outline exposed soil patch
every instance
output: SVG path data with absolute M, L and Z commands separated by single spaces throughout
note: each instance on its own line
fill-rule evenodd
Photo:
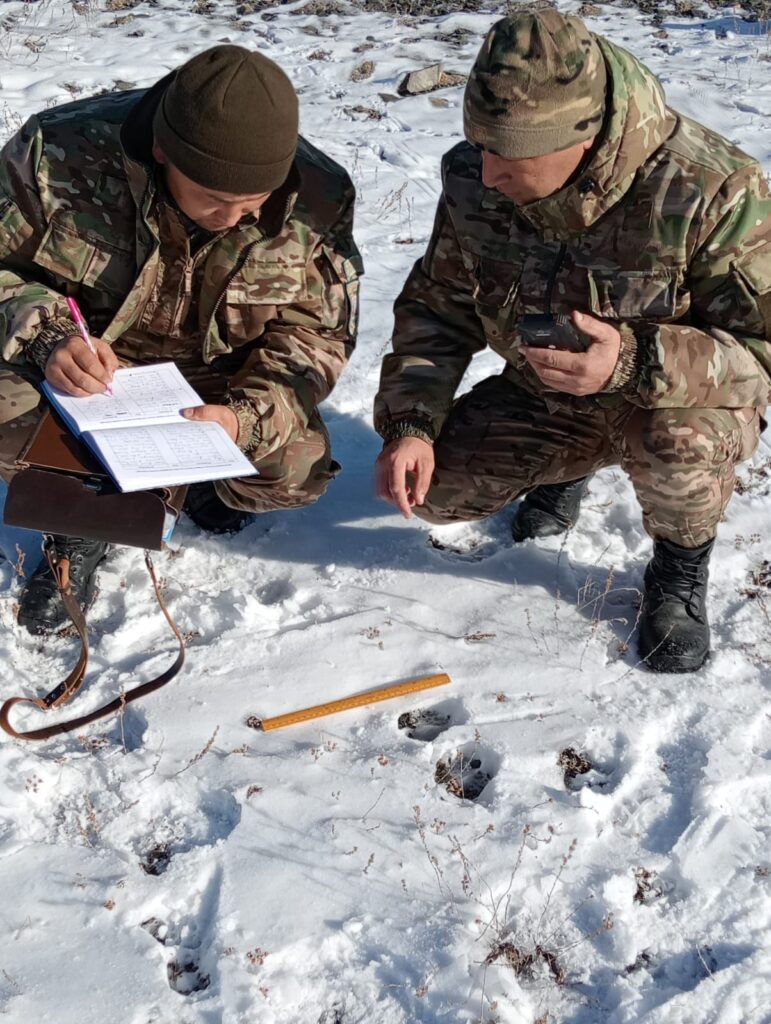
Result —
M 489 12 L 503 16 L 520 10 L 555 6 L 548 0 L 511 0 L 497 3 L 493 0 L 308 0 L 308 2 L 292 10 L 292 14 L 325 17 L 335 14 L 353 13 L 356 9 L 428 21 L 447 14 Z M 659 23 L 666 17 L 708 18 L 718 11 L 727 10 L 736 17 L 757 20 L 769 19 L 769 0 L 744 0 L 736 4 L 721 0 L 603 0 L 597 3 L 587 0 L 576 12 L 583 18 L 597 17 L 615 7 L 635 7 Z M 294 0 L 235 0 L 236 14 L 243 16 L 270 11 L 291 4 Z M 134 8 L 142 0 L 106 0 L 105 6 L 108 11 L 120 11 Z M 452 40 L 453 45 L 462 45 L 469 33 L 464 29 L 456 29 L 457 40 Z M 204 7 L 208 0 L 194 0 Z
M 544 948 L 540 945 L 536 945 L 532 951 L 526 952 L 508 942 L 502 942 L 493 947 L 485 960 L 485 964 L 489 965 L 502 961 L 511 968 L 518 977 L 533 978 L 539 964 L 545 965 L 557 985 L 565 984 L 565 973 L 554 953 Z
M 375 69 L 375 65 L 373 61 L 369 60 L 364 60 L 355 67 L 351 73 L 351 81 L 356 82 L 362 81 L 372 76 Z
M 648 905 L 663 895 L 663 887 L 657 876 L 652 872 L 640 866 L 635 872 L 636 889 L 633 898 L 633 902 L 642 905 Z
M 155 845 L 148 850 L 140 859 L 140 866 L 146 874 L 158 876 L 164 873 L 167 869 L 171 860 L 171 851 L 168 844 L 163 842 Z
M 755 496 L 762 496 L 767 494 L 771 488 L 771 459 L 767 458 L 756 464 L 752 464 L 742 468 L 741 475 L 737 476 L 734 489 L 739 495 L 749 494 Z
M 760 600 L 771 596 L 771 562 L 765 559 L 760 565 L 748 573 L 749 585 L 739 591 L 744 596 L 753 600 Z
M 578 775 L 586 774 L 592 770 L 594 766 L 586 757 L 571 747 L 561 751 L 558 758 L 558 765 L 563 772 L 564 782 L 567 789 L 572 788 L 572 783 Z
M 364 10 L 384 12 L 399 16 L 410 16 L 422 19 L 427 19 L 446 14 L 460 12 L 467 12 L 474 13 L 484 9 L 492 11 L 500 8 L 504 5 L 486 4 L 481 0 L 354 0 L 356 6 Z

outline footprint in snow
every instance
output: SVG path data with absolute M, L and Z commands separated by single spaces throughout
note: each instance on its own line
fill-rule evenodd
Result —
M 317 1024 L 344 1024 L 343 1008 L 339 1006 L 335 1006 L 324 1011 L 319 1018 Z
M 452 723 L 452 716 L 435 708 L 426 708 L 406 712 L 400 715 L 398 721 L 398 730 L 406 730 L 406 735 L 410 738 L 426 742 L 430 742 L 449 728 Z
M 139 862 L 140 866 L 145 873 L 154 876 L 158 876 L 164 873 L 169 866 L 172 856 L 172 852 L 168 843 L 161 842 L 155 844 L 144 852 L 140 858 Z
M 292 599 L 296 593 L 296 588 L 290 580 L 286 579 L 274 579 L 265 584 L 258 593 L 259 598 L 261 603 L 268 606 L 277 605 L 284 603 Z
M 198 957 L 198 948 L 200 944 L 195 927 L 185 927 L 170 925 L 154 916 L 142 922 L 142 927 L 158 942 L 165 947 L 172 946 L 180 943 L 174 957 L 166 963 L 167 980 L 171 989 L 179 994 L 187 995 L 207 989 L 210 984 L 210 976 L 201 970 Z
M 497 771 L 497 757 L 477 744 L 473 743 L 458 749 L 453 753 L 442 758 L 437 763 L 434 774 L 435 782 L 444 786 L 447 791 L 458 798 L 474 801 L 478 799 Z
M 407 737 L 423 742 L 430 742 L 451 727 L 468 722 L 468 715 L 461 700 L 457 699 L 449 699 L 427 708 L 420 708 L 407 711 L 399 716 L 397 724 L 399 730 L 406 731 Z
M 179 994 L 190 995 L 195 992 L 202 991 L 208 988 L 210 984 L 210 977 L 199 969 L 199 965 L 194 955 L 189 951 L 180 951 L 180 955 L 170 961 L 167 965 L 167 976 L 170 988 Z
M 558 767 L 562 770 L 565 788 L 570 791 L 577 791 L 583 788 L 605 790 L 610 784 L 612 771 L 603 766 L 596 765 L 584 754 L 569 746 L 561 751 L 557 760 Z

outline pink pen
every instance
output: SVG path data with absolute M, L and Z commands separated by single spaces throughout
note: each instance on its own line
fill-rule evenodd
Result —
M 75 299 L 71 297 L 67 297 L 67 304 L 71 314 L 78 328 L 80 334 L 92 354 L 99 356 L 92 341 L 85 321 L 78 305 Z M 107 384 L 105 390 L 106 395 L 112 396 L 113 392 L 111 386 Z

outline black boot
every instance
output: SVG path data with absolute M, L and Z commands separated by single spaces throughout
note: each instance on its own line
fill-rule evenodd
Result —
M 576 524 L 580 514 L 580 503 L 586 491 L 589 476 L 560 484 L 538 486 L 528 493 L 518 507 L 512 522 L 512 536 L 516 542 L 563 533 Z
M 59 590 L 46 558 L 44 557 L 23 589 L 20 600 L 18 615 L 18 622 L 34 635 L 38 635 L 56 631 L 70 621 L 64 606 Z M 51 544 L 58 560 L 68 559 L 70 584 L 73 596 L 85 611 L 93 596 L 96 582 L 96 568 L 106 555 L 110 545 L 100 541 L 54 535 L 51 539 Z
M 698 670 L 706 660 L 710 647 L 710 633 L 706 607 L 709 561 L 714 539 L 698 548 L 687 549 L 666 540 L 657 540 L 654 544 L 654 554 L 645 571 L 645 594 L 639 632 L 639 651 L 650 669 L 663 672 L 685 672 Z
M 217 494 L 213 482 L 203 482 L 189 486 L 183 508 L 186 513 L 197 526 L 208 532 L 219 534 L 239 531 L 253 518 L 253 514 L 227 506 Z

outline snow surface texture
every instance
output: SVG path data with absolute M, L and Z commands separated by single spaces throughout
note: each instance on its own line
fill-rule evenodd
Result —
M 349 9 L 327 16 L 298 13 L 298 4 L 242 15 L 232 3 L 3 3 L 0 113 L 5 137 L 36 109 L 115 86 L 148 85 L 196 52 L 222 40 L 259 47 L 288 69 L 302 95 L 303 131 L 349 169 L 361 194 L 356 233 L 366 264 L 360 346 L 324 413 L 344 472 L 317 508 L 262 517 L 237 537 L 209 538 L 184 521 L 159 565 L 172 613 L 189 637 L 188 666 L 175 683 L 117 718 L 45 745 L 1 744 L 0 1013 L 6 1021 L 69 1024 L 384 1024 L 497 1021 L 503 1024 L 761 1024 L 771 1021 L 769 715 L 768 527 L 771 451 L 764 440 L 722 525 L 710 589 L 715 654 L 698 676 L 656 677 L 637 666 L 634 635 L 642 573 L 650 548 L 631 489 L 618 470 L 596 476 L 579 526 L 565 541 L 511 546 L 507 513 L 481 525 L 434 530 L 399 517 L 372 497 L 372 463 L 380 447 L 369 422 L 380 360 L 389 343 L 392 301 L 431 229 L 440 155 L 460 138 L 462 88 L 389 102 L 402 73 L 441 59 L 448 70 L 467 71 L 493 14 L 445 16 L 423 22 Z M 654 26 L 639 10 L 605 5 L 588 22 L 640 56 L 663 80 L 672 104 L 728 136 L 771 168 L 771 46 L 764 26 L 723 12 Z M 169 664 L 174 645 L 154 604 L 140 551 L 123 548 L 108 559 L 90 618 L 95 642 L 90 682 L 74 706 L 81 713 Z M 0 599 L 5 692 L 42 692 L 72 664 L 72 639 L 39 642 L 15 628 L 17 543 L 34 566 L 38 540 L 5 530 Z M 244 722 L 437 670 L 452 674 L 452 687 L 275 733 L 257 734 Z M 498 360 L 489 354 L 477 358 L 465 386 L 495 371 Z

